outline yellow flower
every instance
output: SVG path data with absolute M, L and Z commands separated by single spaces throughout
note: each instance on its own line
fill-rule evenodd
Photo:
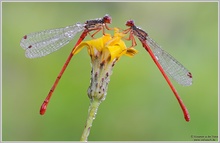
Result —
M 112 69 L 116 62 L 117 61 L 119 60 L 122 55 L 127 55 L 125 56 L 133 57 L 137 52 L 137 50 L 132 47 L 131 48 L 127 48 L 123 40 L 121 39 L 125 36 L 124 34 L 119 32 L 119 29 L 115 28 L 114 29 L 114 34 L 113 38 L 109 33 L 104 34 L 101 38 L 95 39 L 88 41 L 83 42 L 77 46 L 73 52 L 73 54 L 77 54 L 83 47 L 87 47 L 88 51 L 89 54 L 91 58 L 92 68 L 91 77 L 91 81 L 90 86 L 88 90 L 88 95 L 90 99 L 94 99 L 95 98 L 100 100 L 104 100 L 107 93 L 107 89 L 109 80 L 110 80 L 110 76 L 112 73 Z
M 87 41 L 80 43 L 73 51 L 73 55 L 78 53 L 78 52 L 82 50 L 83 47 L 87 47 L 89 55 L 90 55 L 92 68 L 91 75 L 90 85 L 88 89 L 88 96 L 90 99 L 90 104 L 88 116 L 84 130 L 81 139 L 81 141 L 87 141 L 87 138 L 90 132 L 91 127 L 99 106 L 102 101 L 105 100 L 107 93 L 108 84 L 110 80 L 110 77 L 112 73 L 112 69 L 117 61 L 119 60 L 122 55 L 133 57 L 137 52 L 133 47 L 129 48 L 127 48 L 123 40 L 121 39 L 125 36 L 124 34 L 119 32 L 119 29 L 115 28 L 114 29 L 114 34 L 113 38 L 110 34 L 105 34 L 100 38 Z

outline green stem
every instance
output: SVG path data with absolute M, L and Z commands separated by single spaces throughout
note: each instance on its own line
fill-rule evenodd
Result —
M 92 125 L 93 121 L 95 118 L 99 105 L 100 105 L 101 101 L 96 98 L 92 99 L 91 98 L 90 105 L 88 115 L 85 127 L 81 137 L 80 141 L 82 141 L 86 142 L 88 138 Z

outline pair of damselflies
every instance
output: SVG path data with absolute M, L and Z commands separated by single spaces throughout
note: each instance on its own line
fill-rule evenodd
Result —
M 46 98 L 43 103 L 40 109 L 40 114 L 43 115 L 46 110 L 51 97 L 57 85 L 69 63 L 74 54 L 72 52 L 84 39 L 88 34 L 92 37 L 101 30 L 104 34 L 106 30 L 112 30 L 108 26 L 108 24 L 111 24 L 112 18 L 108 15 L 106 15 L 102 18 L 98 18 L 93 20 L 89 20 L 84 23 L 77 23 L 73 25 L 61 28 L 46 30 L 38 32 L 28 34 L 23 37 L 19 45 L 25 50 L 25 54 L 27 58 L 33 58 L 42 57 L 47 55 L 59 49 L 70 42 L 74 38 L 77 33 L 82 32 L 80 37 L 73 48 L 56 79 Z M 174 94 L 179 103 L 184 115 L 185 120 L 187 121 L 191 120 L 187 109 L 168 77 L 169 76 L 174 79 L 178 83 L 184 86 L 188 86 L 192 84 L 192 75 L 185 67 L 169 54 L 162 49 L 153 39 L 151 39 L 145 31 L 135 25 L 133 20 L 127 20 L 126 24 L 129 28 L 121 32 L 125 34 L 129 33 L 128 39 L 132 41 L 132 46 L 136 46 L 135 35 L 142 44 L 142 45 L 150 55 L 164 77 Z M 93 34 L 89 33 L 93 32 Z

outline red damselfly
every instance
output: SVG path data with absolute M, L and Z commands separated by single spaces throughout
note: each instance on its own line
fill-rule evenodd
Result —
M 74 51 L 75 47 L 77 47 L 91 31 L 96 31 L 90 36 L 92 37 L 98 32 L 103 29 L 103 35 L 105 29 L 110 30 L 110 28 L 106 25 L 111 23 L 111 17 L 108 15 L 106 15 L 102 18 L 98 18 L 93 20 L 89 20 L 82 24 L 80 23 L 76 23 L 76 24 L 61 28 L 46 30 L 38 32 L 28 34 L 24 36 L 23 37 L 20 43 L 20 46 L 26 51 L 25 54 L 27 58 L 35 58 L 45 56 L 59 49 L 67 44 L 72 40 L 73 40 L 76 34 L 83 31 L 83 32 L 75 45 L 63 66 L 52 87 L 49 92 L 40 109 L 40 114 L 42 115 L 45 113 L 47 106 L 54 91 L 59 81 L 63 74 L 71 59 L 74 54 L 72 52 Z
M 172 90 L 179 103 L 184 115 L 185 120 L 188 121 L 190 120 L 189 112 L 172 84 L 167 75 L 168 75 L 180 84 L 184 86 L 190 86 L 192 83 L 192 75 L 185 67 L 169 54 L 162 49 L 153 39 L 151 39 L 145 31 L 135 25 L 133 20 L 128 20 L 125 25 L 129 27 L 129 28 L 125 30 L 124 31 L 125 34 L 130 33 L 129 36 L 129 40 L 132 40 L 132 47 L 137 45 L 134 36 L 135 36 L 139 39 L 142 44 L 142 46 L 146 49 L 157 66 Z

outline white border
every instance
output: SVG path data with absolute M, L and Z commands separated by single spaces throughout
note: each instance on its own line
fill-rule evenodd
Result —
M 218 41 L 219 39 L 219 6 L 220 8 L 219 0 L 215 0 L 209 1 L 205 0 L 195 1 L 197 0 L 191 1 L 192 0 L 179 1 L 175 0 L 165 1 L 158 0 L 152 1 L 145 0 L 131 1 L 123 0 L 119 1 L 115 0 L 110 0 L 106 1 L 100 0 L 95 1 L 91 0 L 92 1 L 86 0 L 77 1 L 71 0 L 67 0 L 63 1 L 59 0 L 48 1 L 39 0 L 41 1 L 30 1 L 32 0 L 26 1 L 20 1 L 8 0 L 4 0 L 6 1 L 1 1 L 0 5 L 1 9 L 0 13 L 1 17 L 1 21 L 0 19 L 1 25 L 1 30 L 0 41 L 1 45 L 0 50 L 0 105 L 1 103 L 0 110 L 1 115 L 0 122 L 0 139 L 1 143 L 3 143 L 2 140 L 2 3 L 5 2 L 218 2 Z M 218 88 L 219 86 L 220 77 L 219 70 L 219 66 L 220 60 L 219 56 L 220 54 L 220 50 L 218 49 Z M 44 141 L 3 141 L 8 143 L 23 142 L 31 142 L 35 143 L 38 142 L 46 142 Z M 218 89 L 218 118 L 219 120 L 219 113 L 220 109 L 219 102 L 219 93 L 220 95 L 219 88 Z M 220 132 L 219 127 L 220 129 L 219 121 L 218 119 L 218 142 L 219 142 Z M 179 143 L 179 141 L 160 141 L 163 142 L 172 142 Z M 81 143 L 80 141 L 64 141 L 66 142 L 72 142 Z M 126 142 L 124 141 L 117 141 L 113 143 L 119 143 Z M 136 143 L 137 141 L 126 141 L 127 142 L 132 143 Z M 151 142 L 149 141 L 139 141 L 140 142 Z M 99 143 L 104 143 L 106 142 L 99 141 Z M 63 141 L 55 141 L 58 143 Z M 94 143 L 96 143 L 92 141 L 90 141 L 88 142 Z M 160 142 L 154 141 L 155 143 L 159 143 Z M 219 40 L 218 42 L 218 47 L 219 49 Z M 46 141 L 49 142 L 55 142 L 53 141 Z M 190 142 L 192 141 L 188 141 L 186 142 Z M 210 142 L 213 143 L 215 142 Z

